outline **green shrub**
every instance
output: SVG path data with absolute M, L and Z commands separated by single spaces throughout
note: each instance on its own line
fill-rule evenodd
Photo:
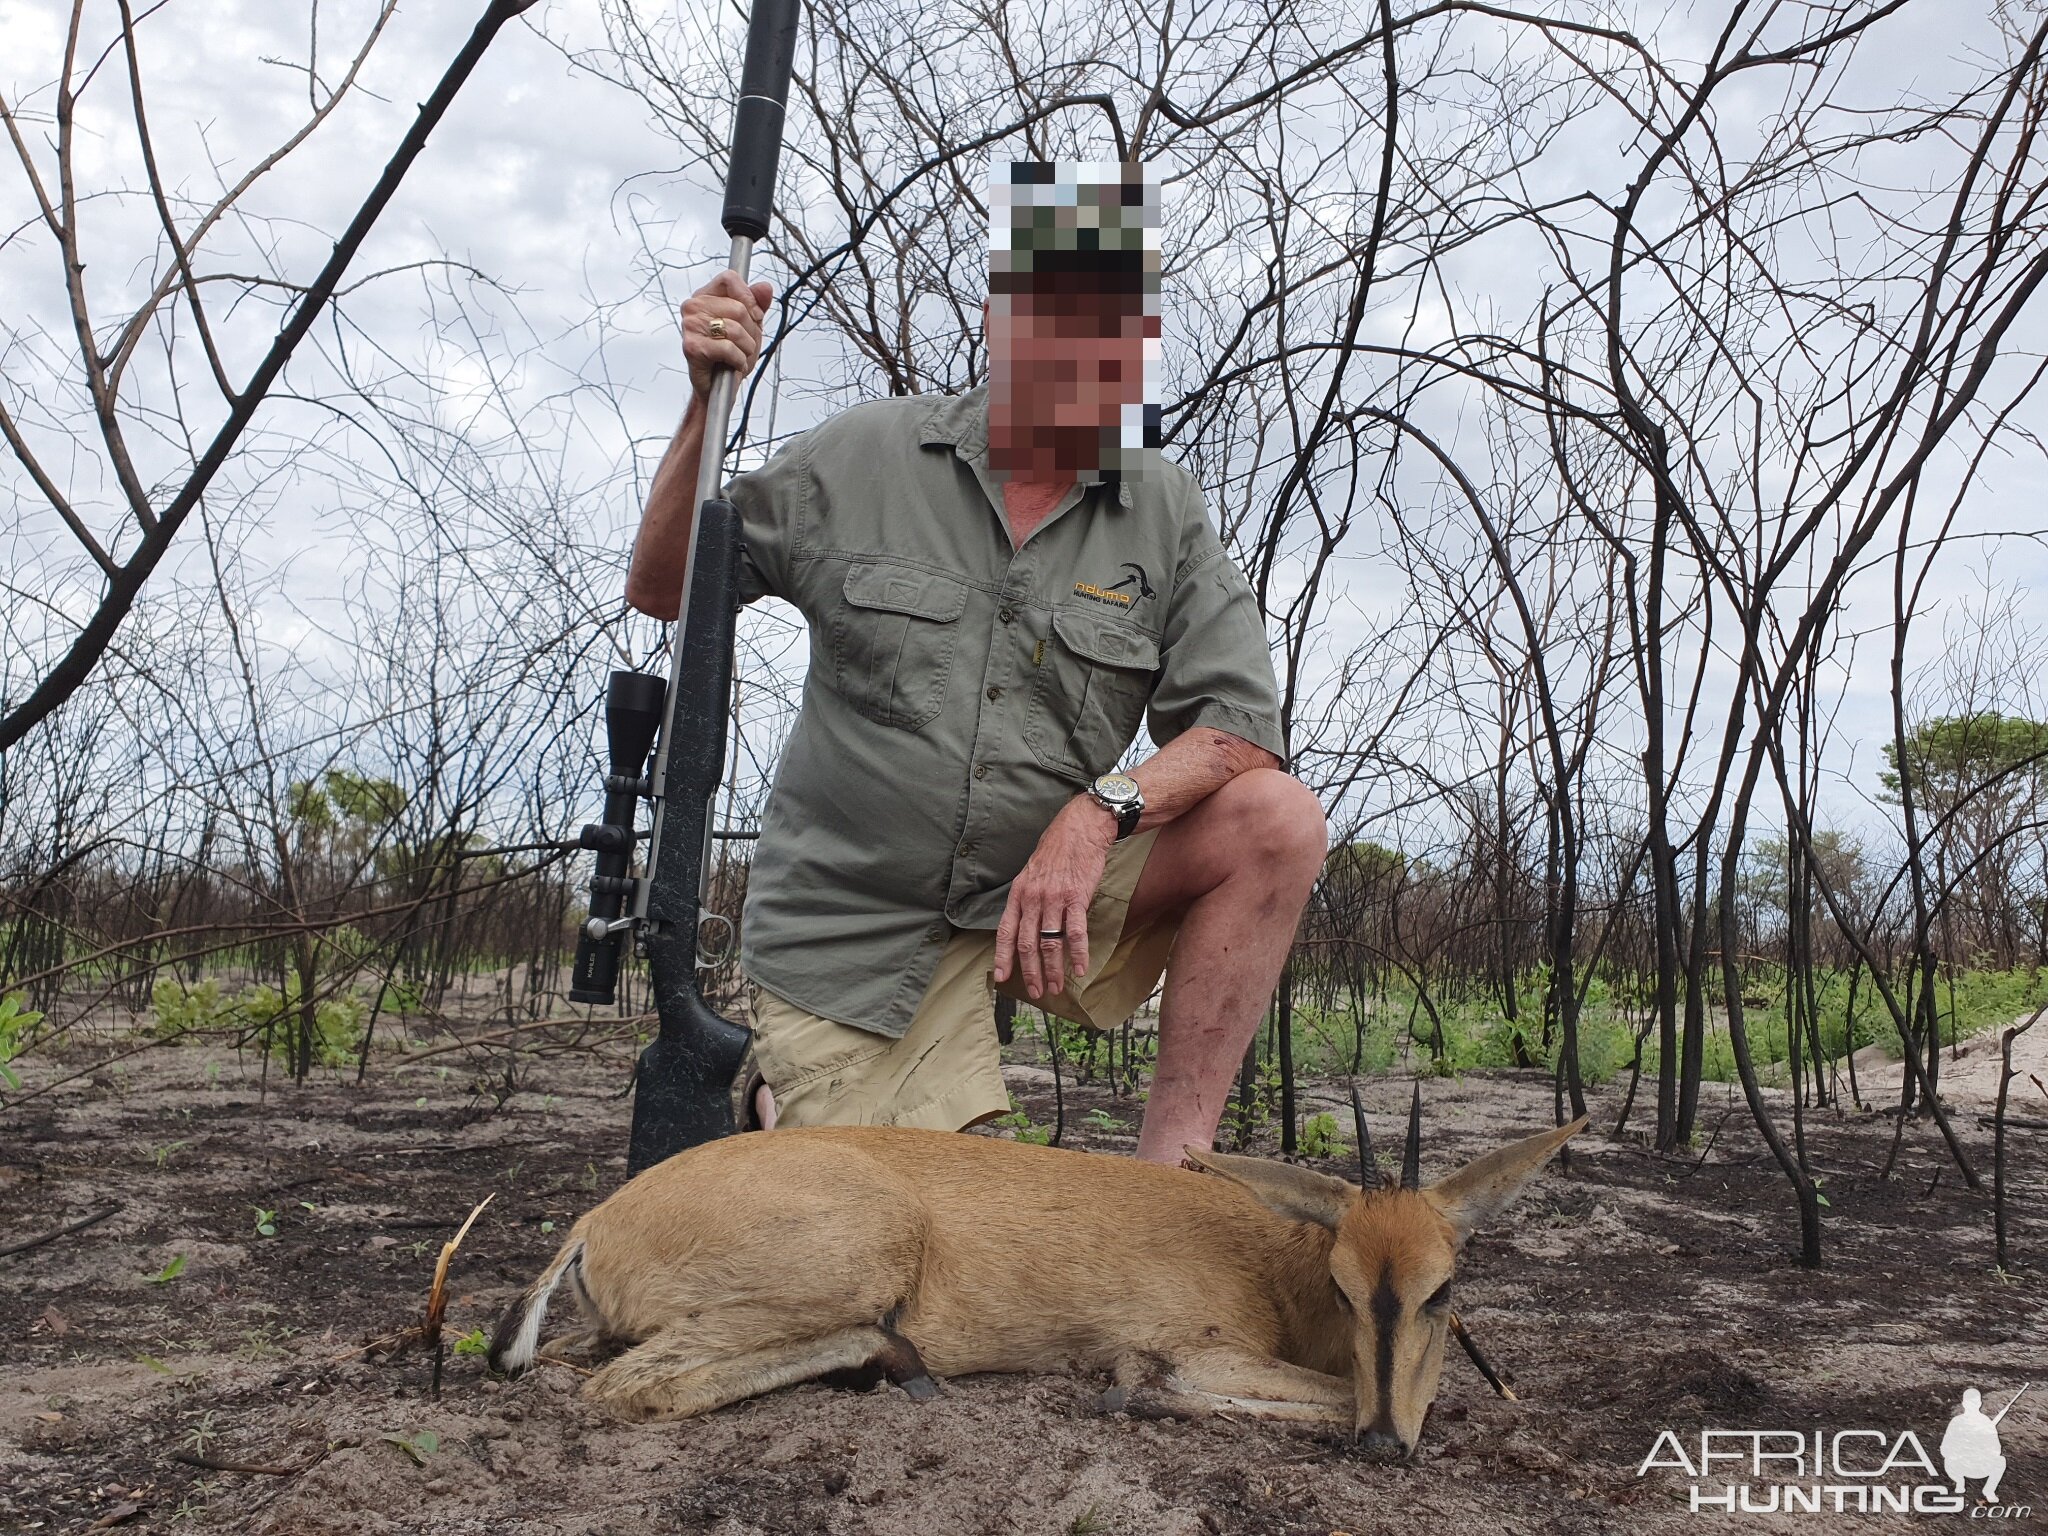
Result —
M 23 1049 L 24 1035 L 44 1017 L 42 1013 L 28 1010 L 22 994 L 0 995 L 0 1079 L 10 1088 L 19 1088 L 20 1080 L 9 1064 Z
M 170 977 L 160 977 L 152 989 L 153 1035 L 168 1039 L 194 1033 L 261 1034 L 268 1050 L 283 1056 L 299 1023 L 299 986 L 294 976 L 282 992 L 267 984 L 251 984 L 230 998 L 212 976 L 190 986 Z M 318 1065 L 335 1067 L 353 1060 L 369 1015 L 369 1004 L 355 992 L 343 992 L 321 1000 L 315 1006 L 313 1060 Z
M 149 1031 L 158 1038 L 171 1039 L 196 1031 L 210 1031 L 239 1027 L 243 1021 L 234 1002 L 226 997 L 219 981 L 211 976 L 190 986 L 171 976 L 160 976 L 153 985 L 151 997 L 153 1021 Z
M 1339 1137 L 1337 1119 L 1329 1112 L 1319 1112 L 1308 1117 L 1301 1126 L 1297 1140 L 1297 1150 L 1301 1156 L 1313 1158 L 1327 1158 L 1336 1156 L 1347 1150 L 1348 1145 Z

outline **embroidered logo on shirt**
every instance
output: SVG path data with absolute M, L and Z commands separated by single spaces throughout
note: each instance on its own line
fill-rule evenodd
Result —
M 1125 562 L 1120 567 L 1128 575 L 1106 587 L 1084 581 L 1076 581 L 1073 590 L 1076 594 L 1106 604 L 1128 609 L 1140 598 L 1155 598 L 1156 594 L 1142 566 L 1132 562 Z
M 1154 590 L 1148 582 L 1145 570 L 1142 566 L 1132 562 L 1125 562 L 1119 568 L 1132 574 L 1111 585 L 1110 591 L 1131 586 L 1135 581 L 1138 597 L 1150 598 L 1156 595 Z

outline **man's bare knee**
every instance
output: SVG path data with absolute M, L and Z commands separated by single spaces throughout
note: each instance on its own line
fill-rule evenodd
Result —
M 1327 854 L 1328 828 L 1322 806 L 1312 791 L 1294 776 L 1276 768 L 1253 768 L 1237 776 L 1216 793 L 1230 796 L 1227 804 L 1219 803 L 1234 839 L 1241 839 L 1246 852 L 1269 866 L 1312 875 L 1320 870 Z

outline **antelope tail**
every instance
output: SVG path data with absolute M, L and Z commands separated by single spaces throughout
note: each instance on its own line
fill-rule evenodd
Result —
M 486 1357 L 491 1368 L 515 1377 L 532 1365 L 545 1311 L 552 1294 L 573 1266 L 580 1265 L 585 1245 L 582 1237 L 572 1237 L 499 1321 Z

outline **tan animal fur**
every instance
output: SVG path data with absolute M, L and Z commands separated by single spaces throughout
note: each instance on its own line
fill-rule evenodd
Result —
M 557 1257 L 505 1316 L 491 1348 L 491 1363 L 514 1373 L 531 1364 L 547 1296 L 567 1277 L 597 1338 L 625 1351 L 595 1374 L 585 1391 L 622 1418 L 689 1417 L 774 1388 L 839 1372 L 881 1371 L 923 1396 L 937 1377 L 979 1372 L 1112 1372 L 1109 1403 L 1143 1411 L 1190 1415 L 1216 1409 L 1348 1426 L 1379 1454 L 1411 1453 L 1438 1384 L 1449 1317 L 1448 1286 L 1458 1250 L 1585 1121 L 1513 1142 L 1426 1189 L 1361 1188 L 1291 1164 L 1187 1149 L 1193 1170 L 968 1135 L 887 1127 L 810 1127 L 741 1135 L 696 1147 L 643 1173 L 578 1221 Z

